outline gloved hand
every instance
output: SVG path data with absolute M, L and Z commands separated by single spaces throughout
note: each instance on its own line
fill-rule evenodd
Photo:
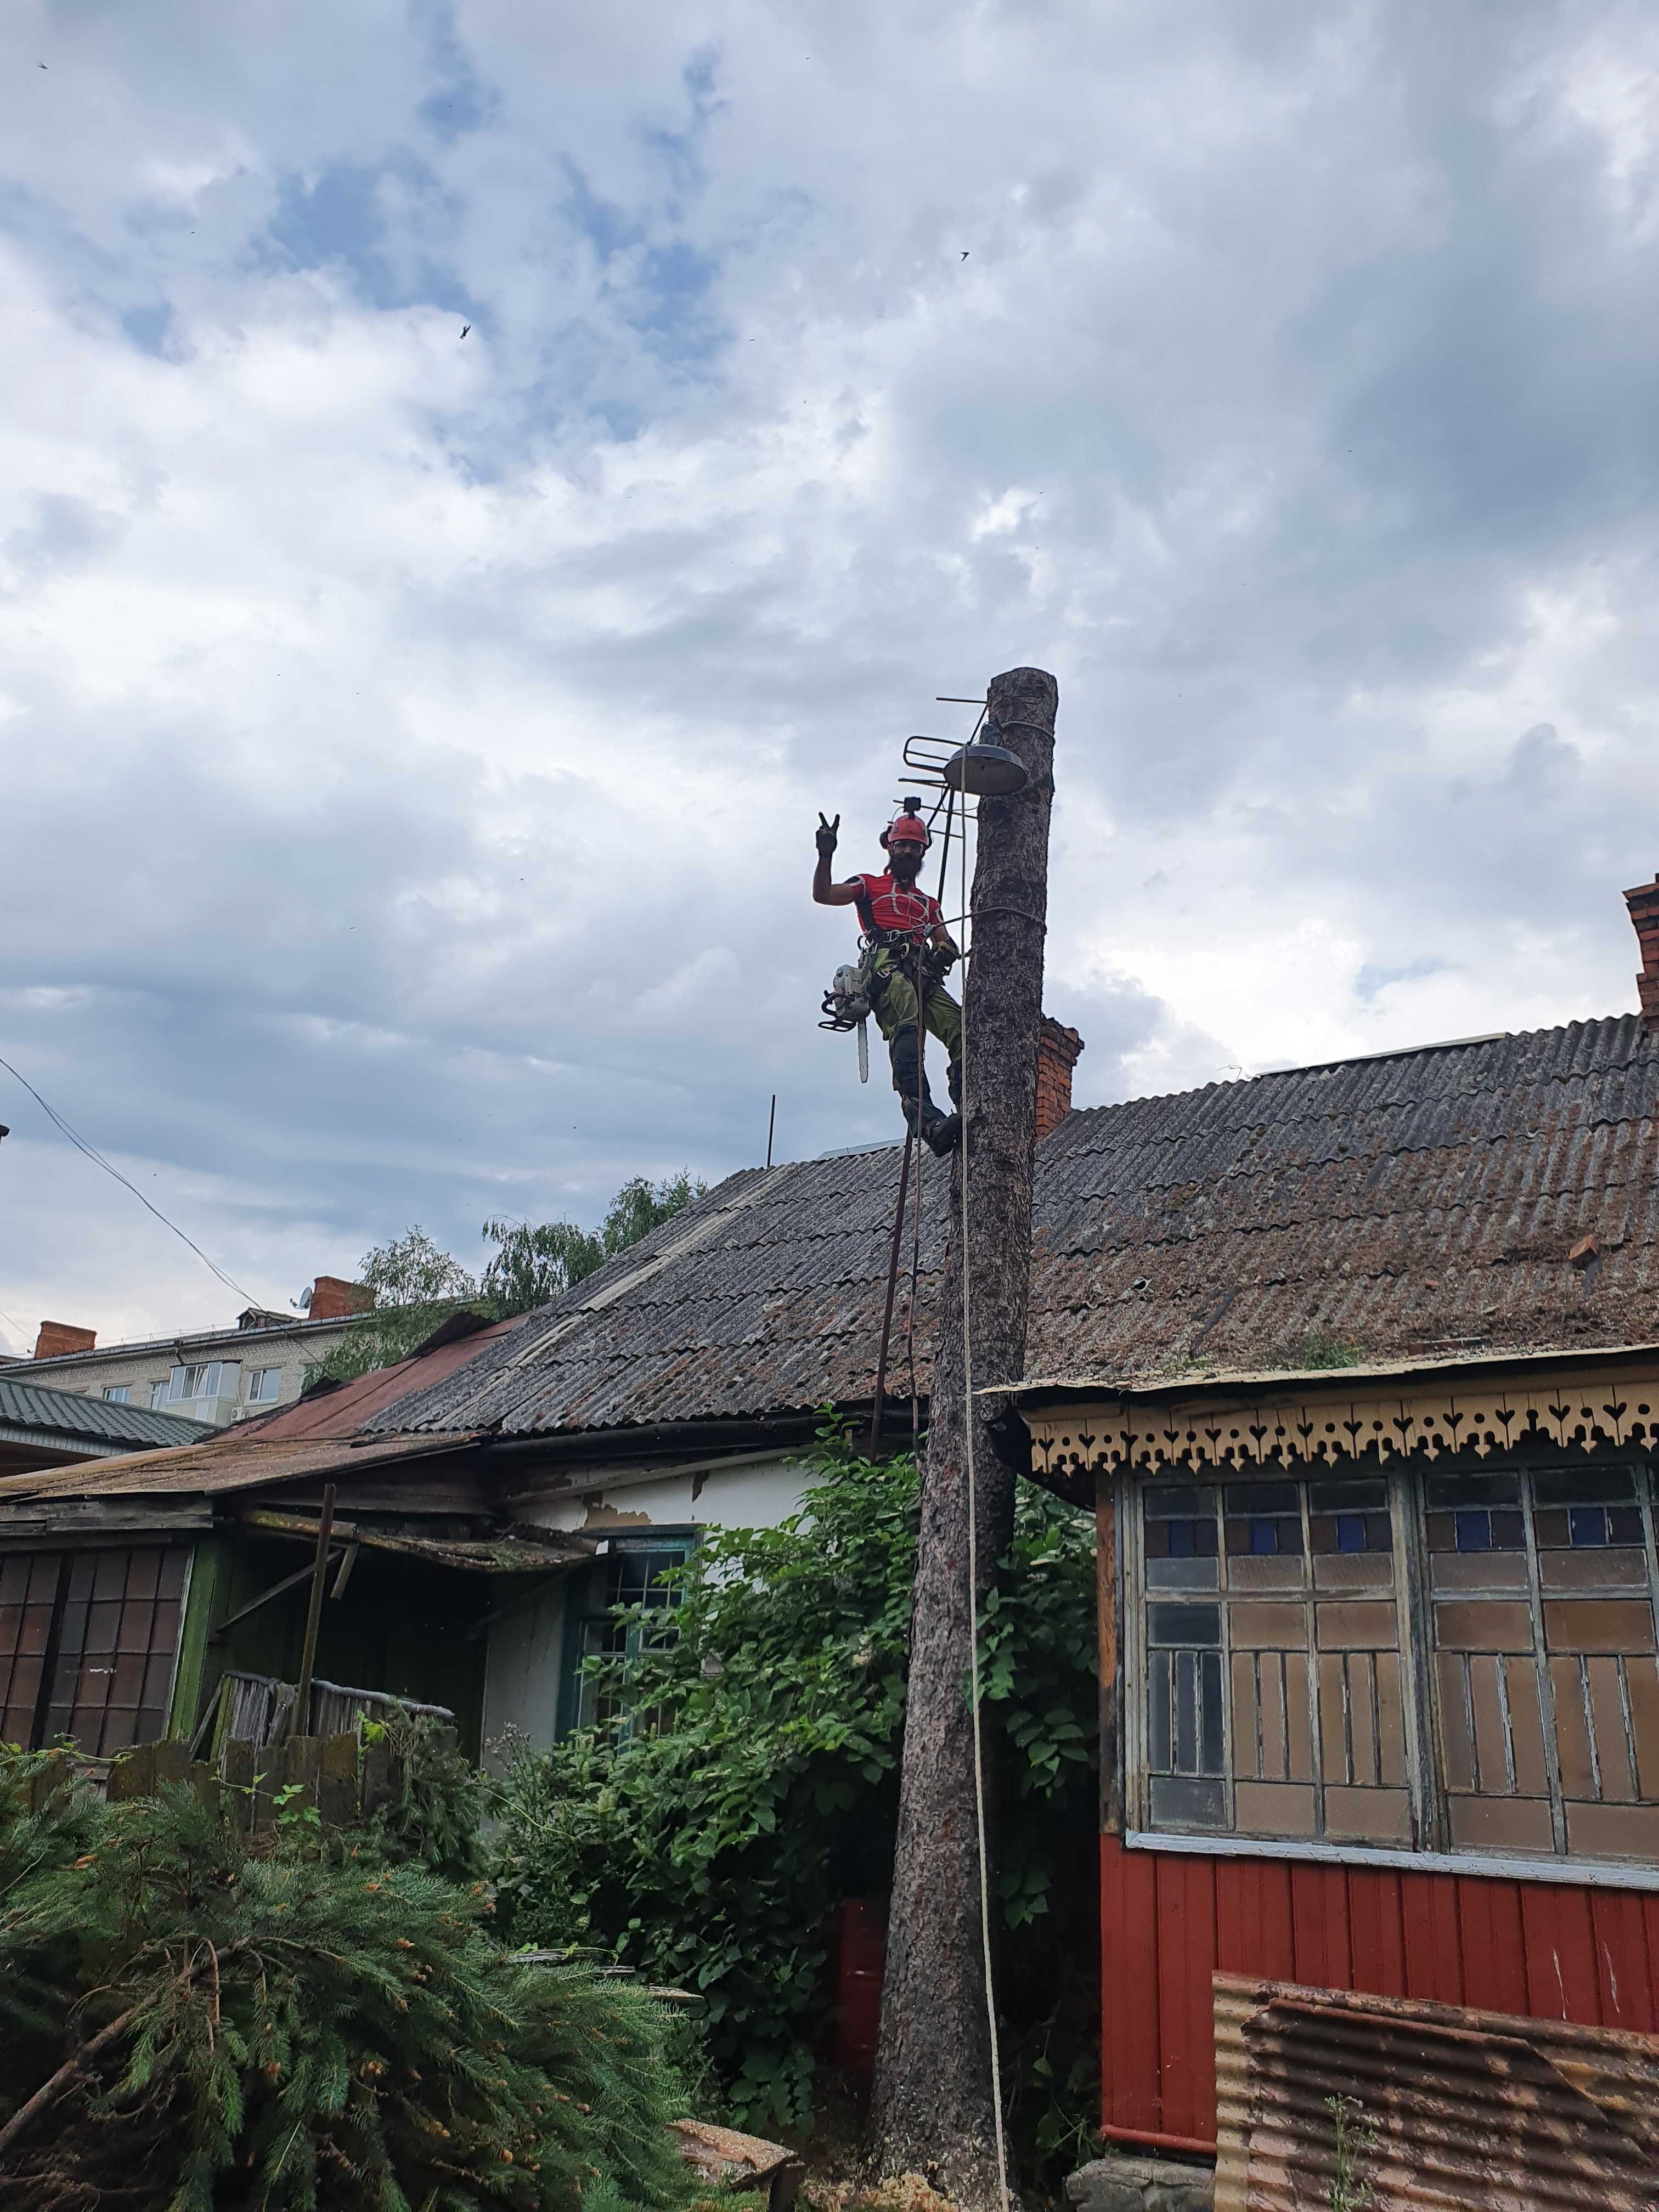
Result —
M 815 833 L 815 840 L 817 852 L 822 858 L 828 860 L 833 855 L 836 848 L 840 817 L 838 812 L 833 822 L 827 821 L 820 810 L 819 817 L 819 827 Z
M 933 963 L 938 975 L 942 976 L 949 973 L 960 957 L 958 950 L 953 943 L 940 949 L 935 949 L 932 956 Z

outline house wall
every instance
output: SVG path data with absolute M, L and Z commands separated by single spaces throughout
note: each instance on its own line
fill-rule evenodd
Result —
M 811 1472 L 790 1455 L 775 1451 L 641 1474 L 638 1469 L 598 1470 L 578 1488 L 520 1504 L 520 1517 L 542 1526 L 604 1536 L 608 1530 L 628 1536 L 653 1529 L 770 1527 L 798 1510 Z M 564 1575 L 490 1626 L 482 1731 L 486 1746 L 498 1743 L 510 1728 L 539 1747 L 552 1743 L 558 1731 L 565 1662 L 567 1603 L 573 1577 Z
M 1659 1893 L 1611 1887 L 1129 1848 L 1115 1835 L 1101 1837 L 1103 2133 L 1119 2141 L 1210 2149 L 1217 2138 L 1212 1976 L 1217 1972 L 1317 1987 L 1416 1997 L 1512 2014 L 1649 2033 L 1659 2032 Z
M 568 1577 L 564 1576 L 531 1595 L 490 1627 L 483 1703 L 483 1735 L 486 1761 L 495 1769 L 501 1764 L 500 1747 L 510 1729 L 539 1748 L 552 1744 L 557 1733 Z
M 788 1455 L 772 1451 L 645 1473 L 624 1468 L 581 1478 L 581 1487 L 526 1507 L 526 1517 L 551 1528 L 602 1534 L 606 1528 L 771 1527 L 798 1510 L 811 1473 Z

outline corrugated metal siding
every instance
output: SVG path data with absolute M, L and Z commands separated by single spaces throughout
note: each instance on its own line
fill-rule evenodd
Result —
M 1326 2100 L 1341 2096 L 1354 2106 L 1356 2183 L 1371 2212 L 1651 2212 L 1659 2205 L 1659 2039 L 1408 2000 L 1366 1997 L 1217 1976 L 1214 1986 L 1214 2033 L 1220 2094 L 1215 2212 L 1294 2212 L 1331 2204 L 1336 2170 L 1334 2119 Z
M 1297 1368 L 1310 1334 L 1334 1336 L 1382 1360 L 1476 1342 L 1488 1350 L 1565 1348 L 1648 1340 L 1659 1320 L 1659 1045 L 1632 1017 L 1277 1075 L 1073 1114 L 1038 1148 L 1029 1372 L 1131 1379 L 1190 1356 L 1231 1369 Z M 514 1434 L 750 1415 L 869 1396 L 899 1168 L 896 1148 L 737 1175 L 565 1297 L 526 1319 L 456 1376 L 374 1415 L 375 1427 L 497 1428 Z M 949 1179 L 927 1161 L 917 1334 L 929 1343 Z M 1566 1265 L 1568 1246 L 1594 1229 L 1603 1256 L 1589 1275 Z
M 1123 2135 L 1215 2142 L 1216 2106 L 1211 1984 L 1214 1972 L 1413 1998 L 1643 2033 L 1659 2032 L 1659 1894 L 1491 1877 L 1136 1850 L 1102 1837 L 1103 2121 Z
M 67 1443 L 79 1437 L 137 1449 L 181 1445 L 215 1433 L 210 1425 L 134 1406 L 88 1396 L 8 1376 L 0 1370 L 0 1424 L 61 1434 Z

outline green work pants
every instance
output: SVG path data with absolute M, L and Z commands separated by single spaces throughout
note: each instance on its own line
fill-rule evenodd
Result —
M 891 954 L 878 953 L 873 964 L 878 988 L 872 998 L 872 1009 L 883 1036 L 890 1044 L 899 1028 L 914 1027 L 917 1021 L 918 994 L 915 984 Z M 927 1030 L 944 1045 L 950 1062 L 959 1057 L 962 1030 L 962 1014 L 959 1004 L 936 982 L 927 988 L 922 1016 Z

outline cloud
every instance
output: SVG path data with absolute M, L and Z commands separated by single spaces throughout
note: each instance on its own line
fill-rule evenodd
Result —
M 473 1262 L 485 1213 L 597 1215 L 624 1176 L 756 1161 L 775 1089 L 783 1156 L 890 1131 L 892 1099 L 814 1019 L 847 931 L 805 898 L 817 808 L 843 813 L 848 869 L 866 862 L 913 729 L 952 733 L 972 716 L 933 701 L 1032 661 L 1061 680 L 1048 1003 L 1085 1033 L 1085 1101 L 1444 1035 L 1547 1024 L 1628 1006 L 1634 957 L 1617 892 L 1653 872 L 1654 554 L 1652 29 L 1644 10 L 1523 4 L 1449 17 L 1413 8 L 799 7 L 712 0 L 673 20 L 627 7 L 556 19 L 520 0 L 342 13 L 307 2 L 230 26 L 167 0 L 137 18 L 35 3 L 0 32 L 21 110 L 0 191 L 10 375 L 0 448 L 6 867 L 0 878 L 0 1016 L 8 1057 L 261 1299 L 277 1304 L 416 1218 Z M 0 1109 L 0 1302 L 16 1350 L 45 1310 L 114 1335 L 224 1318 L 222 1287 L 16 1099 Z

